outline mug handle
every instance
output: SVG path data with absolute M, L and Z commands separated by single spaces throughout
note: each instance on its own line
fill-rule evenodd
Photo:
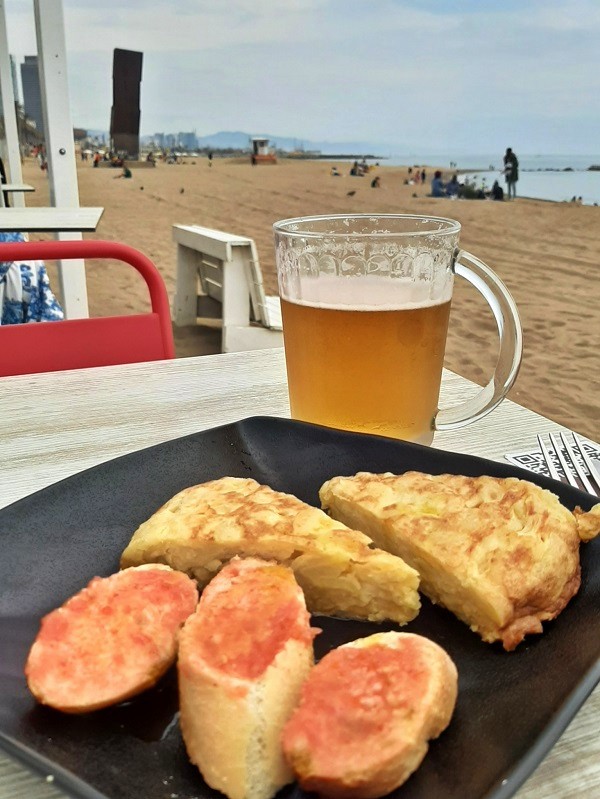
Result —
M 469 281 L 484 297 L 492 309 L 497 324 L 500 341 L 499 355 L 493 375 L 488 384 L 473 397 L 463 403 L 451 408 L 440 410 L 436 416 L 434 426 L 436 431 L 447 431 L 459 428 L 483 417 L 495 408 L 506 395 L 514 383 L 521 363 L 523 343 L 522 329 L 516 305 L 506 286 L 494 272 L 484 263 L 466 251 L 458 250 L 454 260 L 454 273 Z

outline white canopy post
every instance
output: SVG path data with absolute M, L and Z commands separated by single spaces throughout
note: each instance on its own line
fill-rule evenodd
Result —
M 57 207 L 79 207 L 79 199 L 73 131 L 71 118 L 67 76 L 66 49 L 62 0 L 34 0 L 34 6 L 43 115 L 50 190 L 51 205 Z M 59 275 L 66 318 L 81 318 L 89 316 L 84 261 L 71 261 L 66 267 L 59 261 Z M 81 233 L 58 233 L 59 240 L 82 239 Z
M 11 183 L 23 183 L 15 101 L 11 72 L 6 21 L 5 2 L 0 0 L 0 92 L 2 104 L 2 115 L 4 119 L 6 142 L 5 151 L 2 155 L 7 171 L 7 176 Z M 20 193 L 14 193 L 11 198 L 12 205 L 16 207 L 25 207 L 24 196 Z

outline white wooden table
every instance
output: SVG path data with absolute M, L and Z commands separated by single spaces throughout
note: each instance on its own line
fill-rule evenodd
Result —
M 92 232 L 96 230 L 104 209 L 100 207 L 32 207 L 14 208 L 0 208 L 0 231 L 5 232 L 17 231 L 22 232 Z
M 173 360 L 169 361 L 0 379 L 0 508 L 69 475 L 131 451 L 253 415 L 289 416 L 283 352 L 278 349 Z M 516 795 L 520 799 L 576 799 L 600 796 L 600 689 L 591 696 L 546 759 Z M 435 446 L 503 461 L 504 454 L 534 447 L 534 432 L 556 432 L 564 428 L 511 402 L 507 401 L 481 421 L 461 430 L 436 436 Z M 57 788 L 0 753 L 0 799 L 53 799 L 64 796 Z M 475 385 L 452 373 L 445 372 L 442 390 L 442 404 L 454 404 L 478 389 Z
M 6 183 L 1 183 L 0 200 L 0 208 L 6 207 L 5 206 L 4 192 L 17 193 L 24 193 L 36 191 L 34 187 L 28 184 Z

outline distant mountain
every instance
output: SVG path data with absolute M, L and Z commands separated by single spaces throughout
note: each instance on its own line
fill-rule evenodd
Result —
M 318 151 L 325 155 L 332 154 L 368 154 L 382 157 L 389 156 L 392 151 L 398 151 L 398 147 L 387 144 L 361 141 L 320 141 L 289 137 L 266 133 L 259 131 L 252 132 L 236 131 L 220 131 L 213 134 L 197 137 L 198 149 L 211 148 L 218 150 L 224 149 L 247 150 L 251 149 L 250 140 L 254 137 L 262 137 L 269 140 L 270 145 L 286 152 L 301 151 Z M 109 140 L 109 131 L 87 129 L 88 137 Z M 143 143 L 151 141 L 154 136 L 147 134 L 142 134 L 140 138 Z
M 275 135 L 259 131 L 251 133 L 237 131 L 233 132 L 227 131 L 222 131 L 203 137 L 198 137 L 198 144 L 199 148 L 210 147 L 217 149 L 248 149 L 250 145 L 250 139 L 254 137 L 263 137 L 269 140 L 270 145 L 285 151 L 319 151 L 324 154 L 364 154 L 386 155 L 386 147 L 370 142 L 348 142 L 316 141 Z
M 223 131 L 197 138 L 199 148 L 212 147 L 216 149 L 249 149 L 251 135 L 247 133 L 239 131 Z M 258 133 L 254 135 L 260 136 L 262 134 Z

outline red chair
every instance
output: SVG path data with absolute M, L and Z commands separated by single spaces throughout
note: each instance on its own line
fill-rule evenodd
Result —
M 94 240 L 56 241 L 0 243 L 0 262 L 8 261 L 57 260 L 103 258 L 117 259 L 126 262 L 142 275 L 149 289 L 152 312 L 143 314 L 33 323 L 0 326 L 0 376 L 7 376 L 167 359 L 174 358 L 174 346 L 168 297 L 162 277 L 152 262 L 143 254 L 129 246 L 114 242 Z

